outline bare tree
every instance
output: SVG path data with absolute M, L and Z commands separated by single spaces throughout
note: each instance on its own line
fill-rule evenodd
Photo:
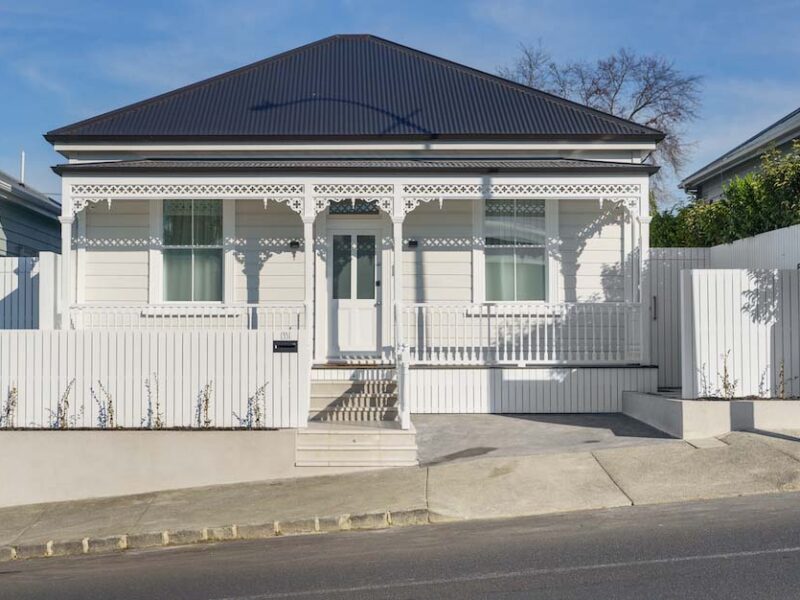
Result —
M 605 58 L 592 62 L 585 61 L 556 63 L 540 42 L 535 45 L 520 45 L 520 55 L 511 64 L 497 70 L 501 76 L 662 131 L 667 135 L 654 156 L 655 161 L 669 166 L 677 174 L 685 164 L 690 147 L 685 138 L 684 125 L 696 118 L 700 102 L 700 76 L 682 74 L 672 62 L 662 56 L 641 56 L 630 50 L 624 48 Z

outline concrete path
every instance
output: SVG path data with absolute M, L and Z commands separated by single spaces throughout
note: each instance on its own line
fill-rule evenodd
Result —
M 591 509 L 800 490 L 800 440 L 790 435 L 735 433 L 722 438 L 723 445 L 679 442 L 557 454 L 480 458 L 419 468 L 395 469 L 325 477 L 189 489 L 123 497 L 6 508 L 0 510 L 0 560 L 17 557 L 77 553 L 217 539 L 265 537 L 281 533 L 305 533 L 343 529 L 376 528 L 433 521 L 504 518 Z
M 413 415 L 413 421 L 417 431 L 418 457 L 422 465 L 432 465 L 479 457 L 526 456 L 537 454 L 559 454 L 571 452 L 588 452 L 600 449 L 676 442 L 670 436 L 625 415 L 615 414 L 533 414 Z

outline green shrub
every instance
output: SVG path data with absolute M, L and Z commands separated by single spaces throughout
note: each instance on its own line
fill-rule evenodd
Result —
M 651 224 L 651 245 L 655 247 L 703 247 L 732 242 L 736 240 L 800 223 L 800 140 L 795 140 L 791 150 L 785 154 L 773 149 L 764 154 L 760 171 L 735 178 L 725 187 L 722 199 L 709 204 L 700 200 L 668 210 L 654 212 Z

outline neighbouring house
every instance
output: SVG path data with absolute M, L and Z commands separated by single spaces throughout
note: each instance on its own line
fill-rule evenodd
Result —
M 800 109 L 797 109 L 696 171 L 682 180 L 679 187 L 696 198 L 709 202 L 717 200 L 722 196 L 725 186 L 736 177 L 741 177 L 760 168 L 762 154 L 773 148 L 783 151 L 790 149 L 795 139 L 800 138 Z
M 118 422 L 133 427 L 153 416 L 152 372 L 159 372 L 162 403 L 185 394 L 182 409 L 167 409 L 166 426 L 230 425 L 231 413 L 242 423 L 242 405 L 263 381 L 271 404 L 263 423 L 297 430 L 296 466 L 370 466 L 416 462 L 411 413 L 618 412 L 624 390 L 655 391 L 656 373 L 649 356 L 648 204 L 650 177 L 658 168 L 645 162 L 663 136 L 661 132 L 372 35 L 336 35 L 194 84 L 48 133 L 45 138 L 68 160 L 54 169 L 62 177 L 60 328 L 71 333 L 96 332 L 96 337 L 68 337 L 113 388 Z M 62 375 L 50 394 L 70 393 L 69 377 Z M 89 366 L 75 377 L 77 387 L 93 385 Z M 71 417 L 92 426 L 95 418 L 82 413 Z M 215 391 L 201 385 L 213 371 Z
M 0 257 L 35 257 L 42 251 L 56 252 L 60 250 L 60 229 L 58 218 L 61 213 L 61 208 L 57 202 L 0 170 Z

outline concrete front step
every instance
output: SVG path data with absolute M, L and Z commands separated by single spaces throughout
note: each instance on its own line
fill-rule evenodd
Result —
M 417 464 L 417 456 L 416 433 L 414 429 L 402 430 L 395 425 L 387 423 L 382 426 L 351 426 L 328 423 L 310 423 L 307 428 L 298 430 L 296 438 L 296 466 L 368 466 L 372 467 L 391 466 L 409 466 Z
M 396 383 L 389 379 L 355 380 L 346 381 L 311 380 L 310 421 L 346 423 L 358 423 L 382 421 L 396 421 L 398 414 L 397 408 Z
M 346 394 L 390 394 L 396 392 L 396 382 L 389 380 L 349 381 L 326 381 L 312 380 L 310 389 L 312 396 L 316 395 L 321 396 L 340 396 Z
M 303 447 L 297 449 L 298 455 L 297 466 L 304 466 L 317 465 L 324 462 L 331 466 L 343 466 L 355 464 L 369 464 L 381 466 L 394 466 L 398 463 L 417 465 L 417 455 L 416 448 L 395 448 L 389 447 L 377 449 L 351 448 L 344 447 L 334 448 L 327 448 Z
M 312 409 L 311 414 L 310 421 L 329 422 L 366 422 L 389 421 L 396 421 L 398 414 L 396 407 L 357 407 L 353 408 L 336 406 L 322 409 Z
M 312 394 L 310 402 L 310 410 L 321 410 L 334 408 L 353 409 L 358 408 L 391 407 L 395 406 L 397 402 L 397 398 L 396 394 L 383 393 L 379 394 L 353 393 L 348 393 L 338 396 Z

